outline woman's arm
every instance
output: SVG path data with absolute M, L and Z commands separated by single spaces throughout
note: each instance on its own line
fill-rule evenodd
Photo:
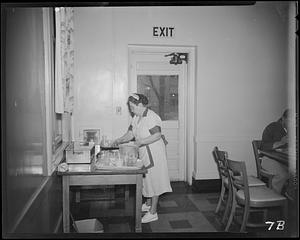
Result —
M 287 136 L 283 136 L 280 141 L 275 142 L 273 145 L 273 149 L 282 148 L 287 148 L 288 144 L 288 136 L 286 135 Z
M 157 132 L 153 134 L 148 137 L 140 139 L 136 139 L 135 144 L 138 146 L 142 146 L 150 144 L 157 141 L 161 138 L 161 132 Z
M 119 144 L 128 142 L 133 139 L 134 136 L 132 131 L 130 130 L 128 130 L 124 135 L 119 138 L 116 139 L 113 143 L 113 145 L 117 145 Z

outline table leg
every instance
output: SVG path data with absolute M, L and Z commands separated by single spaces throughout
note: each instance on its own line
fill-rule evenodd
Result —
M 129 199 L 129 185 L 125 185 L 125 201 L 128 201 Z
M 63 180 L 63 216 L 63 232 L 65 233 L 69 233 L 70 231 L 70 224 L 69 207 L 70 203 L 69 202 L 69 176 L 63 176 L 62 180 Z
M 135 226 L 135 230 L 136 232 L 140 232 L 142 231 L 141 224 L 141 220 L 142 196 L 142 174 L 138 174 L 136 177 L 136 203 Z

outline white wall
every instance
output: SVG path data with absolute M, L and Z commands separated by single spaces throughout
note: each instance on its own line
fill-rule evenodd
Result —
M 196 179 L 218 178 L 217 170 L 211 152 L 215 145 L 229 152 L 229 156 L 233 159 L 246 161 L 249 173 L 255 174 L 255 165 L 251 142 L 255 138 L 260 138 L 264 127 L 270 122 L 279 118 L 287 104 L 287 61 L 286 57 L 287 31 L 286 22 L 282 20 L 272 2 L 258 2 L 255 6 L 165 7 L 117 7 L 111 8 L 81 7 L 75 8 L 75 97 L 74 120 L 74 139 L 82 139 L 81 131 L 85 128 L 100 128 L 102 133 L 110 138 L 114 138 L 124 133 L 128 126 L 128 118 L 126 104 L 128 93 L 128 44 L 178 45 L 191 46 L 197 46 L 197 56 L 197 131 L 196 135 L 197 155 L 194 175 Z M 152 37 L 152 26 L 175 26 L 175 37 L 166 39 Z M 116 106 L 122 106 L 122 115 L 117 115 L 115 111 Z

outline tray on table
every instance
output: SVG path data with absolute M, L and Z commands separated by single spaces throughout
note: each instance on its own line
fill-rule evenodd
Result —
M 102 166 L 100 167 L 96 166 L 95 169 L 104 170 L 137 170 L 142 168 L 143 167 L 133 166 L 122 166 L 118 167 L 114 166 Z
M 100 166 L 96 164 L 95 165 L 95 169 L 104 170 L 137 170 L 142 168 L 143 166 L 142 164 L 138 166 Z M 141 160 L 137 160 L 137 162 L 141 163 L 143 161 Z

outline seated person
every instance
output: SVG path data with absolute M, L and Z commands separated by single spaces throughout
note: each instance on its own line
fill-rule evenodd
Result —
M 262 139 L 262 143 L 261 150 L 276 150 L 281 149 L 279 150 L 285 151 L 288 147 L 288 129 L 289 113 L 288 109 L 284 111 L 282 117 L 278 121 L 270 123 L 263 131 Z M 272 187 L 277 193 L 281 194 L 284 185 L 288 179 L 289 173 L 288 167 L 282 164 L 277 161 L 270 158 L 263 156 L 261 164 L 262 168 L 275 175 L 272 180 Z

